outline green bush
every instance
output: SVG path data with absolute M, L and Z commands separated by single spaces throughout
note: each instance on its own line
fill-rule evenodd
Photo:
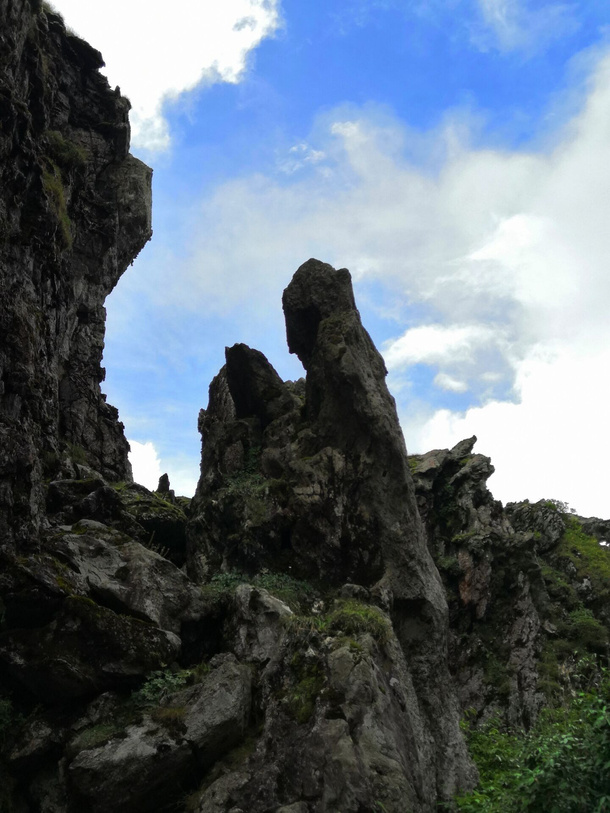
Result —
M 152 672 L 140 689 L 133 693 L 132 702 L 137 706 L 144 707 L 158 705 L 167 697 L 187 686 L 202 681 L 209 671 L 209 666 L 201 664 L 196 667 L 175 672 L 168 670 L 161 670 Z
M 503 730 L 496 719 L 479 729 L 465 725 L 470 752 L 479 770 L 481 782 L 475 792 L 456 798 L 457 810 L 471 813 L 610 813 L 610 673 L 604 669 L 597 686 L 578 693 L 569 704 L 557 709 L 545 709 L 530 734 Z
M 295 611 L 301 611 L 316 598 L 316 592 L 313 586 L 306 582 L 294 578 L 289 575 L 279 572 L 271 572 L 265 570 L 251 577 L 238 571 L 232 571 L 221 573 L 216 573 L 202 589 L 203 595 L 213 601 L 230 597 L 238 586 L 242 584 L 249 584 L 266 590 L 271 594 L 288 604 Z

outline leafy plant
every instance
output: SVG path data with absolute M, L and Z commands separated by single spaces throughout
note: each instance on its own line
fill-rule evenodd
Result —
M 475 791 L 456 800 L 458 810 L 468 813 L 600 813 L 610 813 L 610 673 L 603 669 L 597 685 L 577 693 L 570 703 L 560 708 L 544 710 L 530 734 L 504 730 L 496 719 L 479 728 L 473 728 L 467 720 L 465 725 L 470 751 L 480 773 L 480 785 Z
M 209 667 L 204 663 L 196 667 L 176 672 L 169 670 L 160 670 L 152 672 L 140 689 L 133 693 L 132 700 L 135 705 L 142 707 L 158 705 L 166 698 L 188 685 L 200 682 L 209 671 Z

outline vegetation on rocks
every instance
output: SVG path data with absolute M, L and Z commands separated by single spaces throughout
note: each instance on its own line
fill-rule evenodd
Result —
M 314 633 L 333 635 L 356 636 L 367 633 L 381 645 L 385 644 L 388 640 L 392 630 L 390 620 L 377 607 L 352 599 L 338 599 L 333 602 L 332 608 L 327 612 L 321 612 L 317 614 L 297 615 L 288 616 L 284 618 L 284 623 L 291 632 L 306 639 Z
M 501 506 L 485 487 L 494 466 L 473 449 L 476 437 L 408 460 L 383 361 L 359 319 L 349 273 L 312 259 L 299 268 L 283 296 L 289 350 L 302 360 L 308 379 L 284 383 L 263 354 L 241 344 L 229 348 L 199 423 L 203 438 L 201 479 L 192 502 L 174 496 L 166 476 L 157 493 L 131 482 L 123 424 L 100 392 L 104 300 L 150 235 L 150 171 L 129 154 L 128 103 L 100 76 L 101 55 L 39 12 L 41 3 L 0 0 L 6 70 L 0 70 L 2 113 L 0 184 L 0 362 L 4 412 L 0 484 L 0 811 L 165 813 L 185 806 L 206 813 L 328 810 L 427 813 L 475 784 L 474 770 L 458 725 L 459 711 L 472 708 L 465 731 L 482 783 L 456 802 L 460 810 L 493 813 L 608 813 L 610 764 L 608 648 L 610 621 L 610 552 L 599 544 L 602 522 L 581 520 L 556 500 Z
M 465 724 L 469 747 L 480 773 L 480 784 L 476 791 L 457 800 L 458 810 L 468 813 L 608 813 L 610 809 L 610 673 L 604 667 L 595 683 L 580 690 L 561 707 L 544 710 L 530 732 L 509 731 L 497 718 L 478 728 Z
M 68 214 L 66 194 L 61 174 L 58 168 L 51 162 L 49 168 L 43 171 L 42 180 L 43 187 L 45 194 L 57 221 L 58 231 L 60 239 L 60 246 L 65 249 L 69 249 L 72 245 L 73 240 L 72 229 L 72 223 Z
M 567 527 L 557 549 L 557 556 L 566 558 L 575 567 L 577 576 L 581 579 L 590 578 L 596 589 L 597 594 L 601 600 L 607 600 L 610 596 L 610 549 L 599 544 L 599 540 L 585 533 L 579 520 L 570 515 L 567 519 Z
M 294 578 L 287 574 L 264 569 L 258 573 L 251 576 L 235 570 L 217 573 L 212 576 L 209 582 L 202 586 L 201 590 L 204 597 L 212 602 L 223 602 L 229 599 L 237 587 L 242 584 L 250 584 L 268 591 L 291 607 L 294 612 L 299 612 L 309 607 L 319 593 L 310 583 Z
M 138 707 L 144 707 L 157 705 L 174 693 L 185 687 L 202 681 L 210 670 L 207 664 L 203 663 L 191 668 L 178 671 L 167 670 L 157 670 L 149 674 L 143 684 L 131 697 L 131 701 Z
M 61 132 L 57 130 L 48 130 L 46 136 L 48 147 L 48 153 L 58 166 L 65 171 L 67 171 L 86 166 L 87 154 L 84 148 L 63 136 Z

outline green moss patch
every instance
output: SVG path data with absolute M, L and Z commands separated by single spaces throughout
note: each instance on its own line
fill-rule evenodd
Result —
M 116 720 L 110 723 L 100 723 L 84 730 L 77 738 L 72 745 L 72 749 L 76 752 L 84 750 L 91 750 L 103 746 L 112 739 L 124 735 L 124 729 L 122 724 Z
M 337 601 L 335 609 L 329 614 L 329 630 L 334 631 L 341 631 L 345 633 L 355 635 L 361 633 L 368 633 L 377 641 L 382 644 L 387 642 L 391 633 L 391 625 L 388 619 L 377 607 L 352 599 Z
M 596 592 L 603 592 L 607 598 L 610 594 L 610 549 L 600 545 L 596 538 L 586 534 L 576 517 L 566 516 L 567 528 L 559 544 L 557 553 L 571 561 L 575 567 L 579 579 L 590 578 Z
M 54 130 L 50 130 L 46 132 L 47 148 L 47 152 L 56 164 L 65 171 L 69 171 L 79 167 L 83 167 L 87 161 L 87 154 L 83 147 L 64 137 L 59 131 Z
M 43 188 L 51 209 L 56 217 L 61 248 L 70 248 L 73 242 L 72 231 L 72 226 L 67 209 L 67 202 L 66 195 L 60 171 L 55 165 L 51 164 L 50 168 L 44 170 L 42 177 Z
M 377 607 L 352 599 L 336 600 L 333 608 L 328 614 L 312 615 L 295 615 L 286 617 L 282 620 L 291 632 L 298 637 L 309 637 L 315 633 L 328 634 L 339 633 L 343 636 L 355 636 L 368 632 L 379 644 L 385 644 L 389 639 L 392 629 L 390 621 Z
M 316 661 L 311 662 L 305 659 L 301 652 L 297 652 L 293 657 L 290 663 L 291 670 L 296 680 L 286 694 L 286 706 L 289 716 L 300 724 L 305 724 L 310 720 L 315 711 L 316 702 L 325 684 L 326 680 L 324 673 L 320 664 Z

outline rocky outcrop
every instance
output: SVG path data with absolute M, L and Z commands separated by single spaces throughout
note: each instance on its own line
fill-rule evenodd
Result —
M 494 468 L 468 438 L 452 449 L 407 457 L 382 359 L 360 321 L 348 273 L 311 259 L 298 270 L 283 296 L 288 346 L 303 362 L 306 378 L 284 383 L 262 354 L 239 343 L 226 351 L 226 364 L 211 384 L 209 404 L 198 419 L 203 438 L 201 478 L 193 501 L 175 495 L 165 474 L 154 493 L 132 482 L 121 423 L 100 392 L 105 297 L 150 234 L 150 171 L 129 155 L 128 103 L 99 76 L 100 55 L 65 29 L 60 17 L 35 0 L 0 0 L 0 507 L 0 809 L 22 813 L 98 811 L 232 813 L 433 813 L 476 780 L 458 725 L 459 713 L 467 710 L 471 726 L 499 716 L 510 726 L 528 728 L 542 707 L 568 698 L 607 653 L 610 624 L 610 522 L 577 517 L 556 501 L 500 505 L 485 485 Z
M 583 658 L 606 654 L 610 624 L 607 599 L 610 573 L 610 553 L 600 545 L 608 525 L 598 520 L 583 520 L 566 512 L 568 507 L 554 500 L 508 504 L 505 509 L 490 493 L 485 483 L 494 470 L 488 457 L 473 453 L 474 436 L 449 449 L 409 457 L 419 509 L 426 524 L 428 543 L 444 582 L 450 610 L 450 662 L 462 709 L 481 721 L 500 714 L 514 728 L 530 727 L 542 707 L 570 696 Z
M 128 448 L 116 410 L 107 403 L 99 388 L 105 373 L 100 364 L 104 342 L 105 298 L 151 234 L 150 169 L 129 154 L 128 101 L 110 88 L 99 70 L 103 63 L 100 53 L 66 30 L 60 17 L 35 0 L 0 0 L 0 66 L 0 310 L 0 538 L 23 545 L 34 540 L 44 513 L 43 479 L 60 475 L 81 478 L 83 465 L 109 479 L 124 480 L 132 477 L 127 459 Z
M 69 782 L 71 793 L 81 809 L 102 813 L 110 809 L 125 811 L 158 810 L 173 805 L 190 773 L 204 770 L 242 741 L 250 715 L 251 697 L 251 674 L 247 667 L 236 662 L 234 656 L 216 656 L 210 672 L 200 683 L 167 696 L 161 705 L 144 710 L 141 720 L 116 731 L 104 744 L 83 748 L 87 743 L 86 729 L 71 746 L 78 754 L 69 764 Z
M 297 354 L 308 372 L 305 382 L 284 383 L 262 355 L 241 344 L 226 350 L 226 365 L 211 385 L 209 407 L 199 415 L 203 441 L 202 475 L 192 506 L 189 536 L 190 572 L 196 579 L 219 569 L 237 569 L 253 574 L 265 567 L 313 581 L 324 591 L 352 582 L 389 614 L 405 661 L 394 666 L 413 689 L 404 696 L 404 708 L 395 708 L 403 743 L 409 740 L 407 732 L 417 731 L 417 745 L 406 750 L 409 770 L 399 775 L 415 810 L 425 810 L 469 783 L 472 773 L 457 724 L 456 706 L 446 661 L 447 608 L 440 579 L 427 548 L 395 406 L 385 384 L 386 367 L 362 324 L 354 300 L 349 272 L 311 259 L 296 272 L 283 297 L 289 349 Z M 356 809 L 372 791 L 368 778 L 361 781 L 364 797 L 352 788 L 353 801 L 342 800 L 343 810 Z M 398 810 L 396 801 L 387 809 Z

